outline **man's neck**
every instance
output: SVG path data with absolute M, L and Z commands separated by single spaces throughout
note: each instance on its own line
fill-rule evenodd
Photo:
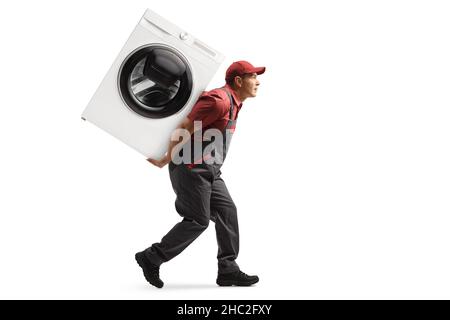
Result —
M 242 104 L 245 101 L 248 96 L 244 95 L 244 93 L 240 91 L 241 90 L 235 88 L 234 86 L 230 86 L 230 87 L 233 91 L 237 97 L 240 101 Z
M 243 96 L 241 92 L 237 91 L 235 91 L 236 94 L 240 101 L 243 102 L 246 100 L 247 96 Z

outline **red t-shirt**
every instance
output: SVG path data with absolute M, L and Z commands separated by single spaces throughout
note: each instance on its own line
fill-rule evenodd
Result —
M 192 121 L 202 121 L 202 130 L 204 131 L 210 128 L 215 128 L 222 131 L 226 128 L 229 118 L 231 103 L 227 94 L 221 87 L 213 90 L 201 93 L 202 94 L 187 117 Z M 231 94 L 233 101 L 234 109 L 231 121 L 237 119 L 238 114 L 242 106 L 242 102 L 238 98 L 233 90 L 229 85 L 225 85 L 225 89 Z

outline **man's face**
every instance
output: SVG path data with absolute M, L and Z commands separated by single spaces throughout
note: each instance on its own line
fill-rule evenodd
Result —
M 243 94 L 247 97 L 256 97 L 258 87 L 260 83 L 258 79 L 257 80 L 257 76 L 256 72 L 251 74 L 247 74 L 242 77 L 242 84 L 241 89 Z

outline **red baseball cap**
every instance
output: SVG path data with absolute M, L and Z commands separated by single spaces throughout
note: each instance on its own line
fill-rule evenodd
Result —
M 254 67 L 253 65 L 246 61 L 236 61 L 231 64 L 228 68 L 226 72 L 225 80 L 231 80 L 235 78 L 233 77 L 239 76 L 243 76 L 244 74 L 248 74 L 255 73 L 259 75 L 264 73 L 265 71 L 265 67 Z

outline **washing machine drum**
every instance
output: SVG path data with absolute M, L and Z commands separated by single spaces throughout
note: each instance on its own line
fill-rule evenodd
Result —
M 150 118 L 160 118 L 167 117 L 178 112 L 185 106 L 191 94 L 192 88 L 192 74 L 188 64 L 184 57 L 174 49 L 164 46 L 154 45 L 141 48 L 129 55 L 122 65 L 119 75 L 119 87 L 122 98 L 129 108 L 140 115 Z

